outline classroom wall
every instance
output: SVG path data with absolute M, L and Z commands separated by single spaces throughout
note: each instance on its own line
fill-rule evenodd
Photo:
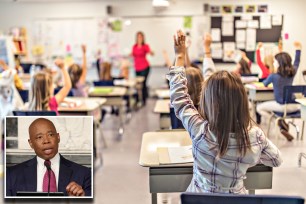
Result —
M 203 6 L 205 2 L 213 5 L 232 4 L 236 5 L 239 4 L 256 4 L 265 3 L 269 5 L 269 13 L 276 14 L 284 14 L 284 33 L 289 33 L 289 40 L 284 40 L 284 49 L 293 54 L 293 45 L 294 40 L 299 40 L 306 48 L 306 40 L 305 35 L 306 31 L 306 27 L 300 24 L 306 17 L 306 2 L 303 0 L 277 0 L 256 0 L 258 1 L 232 0 L 189 0 L 191 1 L 180 0 L 170 1 L 171 5 L 169 8 L 156 10 L 151 5 L 151 1 L 137 0 L 119 0 L 115 1 L 98 1 L 76 2 L 54 3 L 50 0 L 49 3 L 3 2 L 0 3 L 0 31 L 6 31 L 13 26 L 24 26 L 28 28 L 30 34 L 33 20 L 37 19 L 46 18 L 62 18 L 99 17 L 106 16 L 106 5 L 112 5 L 114 15 L 127 16 L 150 16 L 187 15 L 204 15 Z M 302 52 L 302 58 L 301 69 L 306 69 L 306 52 Z M 152 32 L 154 32 L 154 25 L 152 25 Z

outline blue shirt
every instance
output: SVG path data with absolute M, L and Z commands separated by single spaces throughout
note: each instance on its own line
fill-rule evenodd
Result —
M 270 74 L 267 79 L 263 81 L 264 85 L 267 86 L 271 83 L 273 84 L 274 94 L 275 100 L 280 104 L 284 104 L 283 95 L 283 91 L 285 86 L 289 86 L 292 85 L 293 80 L 294 76 L 290 77 L 284 77 L 277 73 L 273 74 Z M 296 50 L 295 60 L 293 66 L 295 70 L 296 72 L 299 66 L 300 62 L 300 60 L 301 50 Z

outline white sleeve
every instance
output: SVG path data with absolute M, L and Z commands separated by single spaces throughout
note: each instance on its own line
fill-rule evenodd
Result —
M 209 77 L 215 72 L 216 72 L 215 64 L 214 63 L 212 59 L 213 58 L 204 58 L 203 61 L 203 72 L 204 80 L 205 80 Z

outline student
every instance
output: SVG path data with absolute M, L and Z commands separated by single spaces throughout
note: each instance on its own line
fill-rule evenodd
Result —
M 112 65 L 108 62 L 104 62 L 101 64 L 100 71 L 100 81 L 112 81 L 113 79 L 111 73 Z
M 44 192 L 48 192 L 48 175 L 46 165 L 48 162 L 51 168 L 50 177 L 50 192 L 64 192 L 64 196 L 91 196 L 91 174 L 90 169 L 68 160 L 63 157 L 58 151 L 60 136 L 52 122 L 45 118 L 39 118 L 34 120 L 29 127 L 29 136 L 28 143 L 35 152 L 36 156 L 29 160 L 8 168 L 6 172 L 6 196 L 16 196 L 17 191 Z
M 44 110 L 48 110 L 55 111 L 58 115 L 58 104 L 62 102 L 68 94 L 71 88 L 71 81 L 69 77 L 69 75 L 66 69 L 65 69 L 63 60 L 59 59 L 58 58 L 55 62 L 56 65 L 61 69 L 63 76 L 64 81 L 64 85 L 60 90 L 55 96 L 53 95 L 54 91 L 54 87 L 52 81 L 52 75 L 47 72 L 41 71 L 36 73 L 32 79 L 31 80 L 31 84 L 29 98 L 29 110 L 35 110 L 39 111 Z
M 195 108 L 187 92 L 184 63 L 185 49 L 185 34 L 181 31 L 177 31 L 177 37 L 174 37 L 174 44 L 176 59 L 175 66 L 171 67 L 169 71 L 168 77 L 170 81 L 170 95 L 171 103 L 174 107 L 176 114 L 182 121 L 192 140 L 192 144 L 194 159 L 194 164 L 193 177 L 187 191 L 192 192 L 233 193 L 247 193 L 243 182 L 248 168 L 253 166 L 260 162 L 269 166 L 279 166 L 282 162 L 280 153 L 276 146 L 265 136 L 263 131 L 252 122 L 248 109 L 248 101 L 246 92 L 240 78 L 235 74 L 225 71 L 221 71 L 213 73 L 204 83 L 200 103 L 200 112 Z
M 82 48 L 82 52 L 83 58 L 82 67 L 81 67 L 77 64 L 72 64 L 68 69 L 68 70 L 72 85 L 72 90 L 73 96 L 80 97 L 87 97 L 88 93 L 87 92 L 86 84 L 87 68 L 86 48 L 86 47 L 87 46 L 83 45 L 80 47 Z
M 192 67 L 187 67 L 186 70 L 186 75 L 187 83 L 188 93 L 196 108 L 198 109 L 200 101 L 200 97 L 202 88 L 202 86 L 204 79 L 200 69 Z
M 23 90 L 24 88 L 23 83 L 19 76 L 18 77 L 17 68 L 19 66 L 16 66 L 16 71 L 12 72 L 14 73 L 14 83 L 17 90 Z M 5 61 L 0 59 L 0 68 L 2 68 L 5 72 L 5 70 L 9 70 L 9 68 L 7 64 L 6 65 Z
M 301 44 L 298 42 L 295 43 L 296 51 L 296 56 L 294 64 L 292 66 L 292 60 L 289 54 L 285 52 L 278 53 L 275 57 L 273 64 L 277 71 L 278 72 L 274 74 L 270 74 L 268 78 L 262 82 L 267 86 L 271 83 L 273 84 L 275 100 L 271 101 L 267 101 L 257 105 L 256 109 L 259 115 L 262 116 L 269 117 L 272 112 L 275 111 L 280 112 L 284 112 L 285 108 L 283 97 L 283 92 L 284 86 L 292 85 L 293 79 L 297 71 L 299 65 L 301 52 Z M 293 136 L 289 134 L 285 121 L 281 120 L 279 122 L 281 132 L 287 139 L 289 141 L 293 140 Z M 287 113 L 291 113 L 300 109 L 300 105 L 296 104 L 286 104 Z
M 236 69 L 232 72 L 237 74 L 240 75 L 247 75 L 251 74 L 251 67 L 252 63 L 248 58 L 246 55 L 246 53 L 242 51 L 238 51 L 240 52 L 238 56 L 237 57 Z
M 131 56 L 133 56 L 134 60 L 134 64 L 136 73 L 136 76 L 141 76 L 145 77 L 143 84 L 142 94 L 143 104 L 144 106 L 146 103 L 146 99 L 147 99 L 149 95 L 147 85 L 147 80 L 150 70 L 150 65 L 146 57 L 147 54 L 154 55 L 154 53 L 150 48 L 150 47 L 145 41 L 145 37 L 143 32 L 140 31 L 136 33 L 136 41 L 134 45 L 133 46 Z
M 212 59 L 211 53 L 211 49 L 210 47 L 212 42 L 212 38 L 210 34 L 208 33 L 206 33 L 203 39 L 204 51 L 203 68 L 203 74 L 204 80 L 207 80 L 212 74 L 216 72 L 216 68 Z

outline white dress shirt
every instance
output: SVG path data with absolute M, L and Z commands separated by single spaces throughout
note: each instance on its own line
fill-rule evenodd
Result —
M 47 170 L 46 166 L 44 164 L 45 160 L 37 156 L 37 192 L 42 192 L 43 190 L 43 180 L 45 173 Z M 59 172 L 60 160 L 59 153 L 58 153 L 50 160 L 51 162 L 51 168 L 54 173 L 56 178 L 56 183 L 57 189 L 58 191 L 58 182 Z

